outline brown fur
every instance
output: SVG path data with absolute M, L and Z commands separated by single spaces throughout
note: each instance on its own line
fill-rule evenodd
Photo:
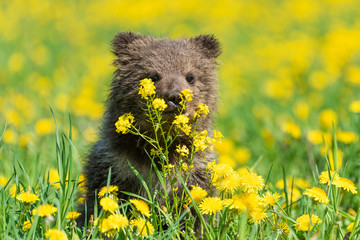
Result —
M 119 186 L 119 199 L 128 199 L 127 195 L 120 193 L 124 191 L 133 193 L 148 197 L 140 182 L 129 166 L 129 162 L 149 184 L 151 178 L 153 187 L 160 189 L 159 182 L 154 174 L 150 176 L 151 161 L 144 150 L 150 150 L 145 141 L 138 136 L 130 134 L 120 134 L 115 132 L 115 123 L 122 114 L 131 112 L 135 118 L 136 125 L 144 133 L 150 135 L 154 134 L 143 109 L 143 101 L 138 93 L 140 79 L 160 77 L 155 83 L 158 96 L 168 101 L 177 102 L 180 91 L 187 88 L 192 90 L 194 95 L 193 101 L 187 104 L 185 114 L 191 118 L 200 102 L 209 105 L 210 115 L 199 125 L 199 130 L 207 129 L 211 133 L 212 113 L 216 110 L 217 94 L 216 58 L 220 53 L 220 44 L 212 35 L 201 35 L 190 39 L 182 38 L 171 40 L 167 38 L 158 39 L 153 37 L 136 34 L 130 32 L 117 34 L 112 42 L 113 51 L 117 58 L 114 63 L 117 69 L 114 75 L 109 96 L 107 102 L 107 109 L 105 113 L 99 141 L 95 143 L 85 165 L 84 170 L 87 181 L 86 186 L 87 191 L 86 200 L 88 217 L 93 213 L 95 194 L 101 187 L 106 186 L 109 170 L 111 166 L 111 184 Z M 187 182 L 188 186 L 197 184 L 208 190 L 203 153 L 197 152 L 194 158 L 194 171 Z M 170 147 L 169 161 L 175 164 L 178 157 L 175 153 L 175 148 L 179 143 L 190 145 L 188 137 L 184 135 L 177 139 Z M 170 108 L 163 113 L 163 118 L 171 122 L 178 110 Z M 206 152 L 206 161 L 212 161 L 215 157 L 213 152 Z M 194 77 L 194 83 L 189 83 L 185 78 L 190 75 Z M 78 222 L 82 225 L 84 217 Z M 80 210 L 84 213 L 84 209 Z

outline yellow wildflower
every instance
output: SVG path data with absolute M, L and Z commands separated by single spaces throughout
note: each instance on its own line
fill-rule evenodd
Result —
M 360 113 L 360 100 L 356 100 L 358 101 L 354 101 L 350 104 L 349 109 L 350 111 L 356 113 Z
M 296 139 L 300 139 L 301 135 L 301 131 L 300 127 L 293 122 L 291 121 L 287 121 L 289 122 L 285 122 L 282 126 L 282 130 L 287 133 L 291 135 L 292 137 Z
M 262 189 L 264 186 L 264 181 L 262 177 L 253 172 L 250 172 L 246 174 L 241 176 L 241 187 L 242 187 L 244 192 L 251 193 L 255 193 Z
M 167 108 L 167 104 L 166 104 L 164 99 L 158 98 L 154 99 L 154 100 L 152 104 L 154 108 L 155 109 L 161 112 L 165 110 Z
M 26 231 L 30 229 L 32 225 L 31 221 L 29 220 L 25 220 L 27 221 L 24 221 L 22 229 L 22 231 Z
M 55 187 L 55 188 L 59 189 L 60 187 L 60 179 L 59 174 L 57 169 L 50 169 L 49 174 L 49 183 Z
M 100 231 L 106 235 L 107 237 L 111 237 L 112 236 L 121 229 L 127 227 L 129 224 L 127 217 L 126 217 L 121 214 L 112 214 L 103 220 L 100 227 Z
M 219 191 L 222 192 L 226 192 L 232 194 L 234 194 L 239 188 L 240 190 L 241 182 L 241 178 L 237 172 L 233 171 L 230 175 L 224 177 L 215 182 L 213 182 L 214 186 L 216 186 Z
M 190 193 L 192 197 L 196 204 L 199 204 L 204 197 L 208 194 L 206 190 L 202 189 L 201 187 L 192 185 L 192 190 L 191 188 Z M 191 199 L 189 199 L 189 202 L 191 202 Z
M 136 226 L 139 232 L 142 236 L 148 236 L 154 233 L 154 228 L 152 224 L 144 219 L 140 218 L 133 220 L 130 223 L 133 228 Z
M 185 172 L 188 171 L 194 171 L 194 164 L 188 165 L 187 163 L 183 163 L 181 167 L 182 167 L 182 168 Z
M 6 177 L 2 176 L 0 176 L 0 187 L 4 187 L 8 181 L 8 179 Z
M 100 200 L 100 204 L 103 208 L 105 210 L 111 212 L 109 213 L 113 213 L 119 206 L 117 202 L 113 199 L 109 197 L 105 197 Z
M 343 191 L 350 192 L 353 194 L 357 194 L 357 191 L 354 182 L 346 178 L 339 177 L 339 178 L 334 179 L 333 184 L 337 187 L 342 189 Z
M 318 181 L 322 184 L 328 184 L 328 185 L 330 184 L 330 180 L 334 181 L 333 182 L 339 178 L 340 178 L 338 174 L 336 172 L 332 171 L 330 171 L 330 179 L 329 177 L 329 173 L 328 171 L 324 171 L 320 173 L 319 180 L 321 181 Z
M 194 94 L 193 96 L 192 90 L 188 89 L 185 89 L 181 91 L 180 95 L 181 101 L 180 100 L 180 105 L 184 106 L 185 103 L 188 102 L 192 101 Z
M 150 209 L 148 205 L 143 200 L 137 199 L 130 199 L 130 201 L 135 207 L 138 211 L 144 215 L 149 218 L 151 216 L 150 211 Z
M 49 118 L 50 119 L 40 119 L 40 120 L 36 122 L 35 126 L 35 130 L 38 135 L 44 135 L 49 134 L 54 132 L 55 130 L 54 120 Z
M 346 144 L 349 144 L 358 141 L 358 135 L 356 133 L 349 131 L 337 131 L 336 136 L 337 140 Z
M 333 125 L 336 127 L 337 123 L 337 113 L 330 109 L 325 109 L 327 110 L 323 110 L 320 114 L 320 124 L 323 129 L 327 130 L 332 129 Z
M 296 219 L 297 224 L 294 224 L 295 229 L 299 231 L 311 231 L 314 226 L 321 223 L 322 221 L 317 215 L 313 214 L 311 215 L 311 219 L 309 214 L 304 214 Z M 310 226 L 310 222 L 311 220 L 311 225 Z
M 149 97 L 150 96 L 155 95 L 156 92 L 155 91 L 156 88 L 152 80 L 148 78 L 146 78 L 140 81 L 140 85 L 139 92 L 138 92 L 141 96 L 142 98 L 147 100 Z
M 235 158 L 237 163 L 240 164 L 245 164 L 249 161 L 251 154 L 250 150 L 249 149 L 245 147 L 240 147 L 242 148 L 237 148 L 234 153 L 234 158 Z
M 251 211 L 250 212 L 250 217 L 249 222 L 252 223 L 254 222 L 259 224 L 260 223 L 265 220 L 266 216 L 267 218 L 267 212 L 266 214 L 265 208 L 261 207 L 258 207 L 256 208 Z
M 204 131 L 198 132 L 196 133 L 194 138 L 193 143 L 195 148 L 195 152 L 200 151 L 204 151 L 208 148 L 210 148 L 211 151 L 210 145 L 212 144 L 212 139 L 207 136 L 208 134 L 206 130 L 202 130 Z
M 101 198 L 105 196 L 106 192 L 110 195 L 110 194 L 112 195 L 116 195 L 116 193 L 119 189 L 118 186 L 113 185 L 109 185 L 109 187 L 105 186 L 101 188 L 98 194 L 98 198 Z
M 215 143 L 217 144 L 222 142 L 223 136 L 221 132 L 217 130 L 213 130 L 213 135 L 214 143 Z
M 57 229 L 50 229 L 45 232 L 45 237 L 49 239 L 50 240 L 66 240 L 68 239 L 66 234 L 62 231 Z
M 224 204 L 225 206 L 238 211 L 240 212 L 244 212 L 248 209 L 247 208 L 246 202 L 244 198 L 240 196 L 234 196 L 234 197 L 230 199 L 226 199 L 224 200 Z
M 290 232 L 289 228 L 288 227 L 284 222 L 281 222 L 277 224 L 277 228 L 276 230 L 277 234 L 282 236 L 283 238 L 287 238 Z M 275 226 L 274 225 L 273 230 L 275 230 Z
M 77 219 L 77 218 L 82 214 L 76 211 L 74 211 L 72 212 L 67 213 L 66 218 L 66 219 L 73 220 Z
M 317 187 L 313 187 L 309 189 L 307 189 L 305 190 L 304 195 L 306 195 L 312 197 L 314 201 L 326 204 L 328 204 L 329 200 L 326 193 L 323 189 Z
M 221 179 L 227 176 L 230 176 L 234 171 L 232 167 L 230 165 L 226 164 L 209 164 L 212 162 L 208 163 L 209 167 L 208 166 L 206 167 L 212 171 L 212 181 L 213 183 L 221 181 Z
M 224 202 L 218 197 L 208 197 L 204 199 L 202 199 L 204 200 L 200 203 L 199 208 L 202 214 L 207 214 L 212 215 L 220 211 L 224 208 Z
M 260 204 L 265 205 L 263 206 L 268 206 L 273 207 L 278 200 L 279 202 L 280 196 L 278 193 L 273 193 L 272 195 L 272 193 L 268 191 L 262 196 Z
M 176 128 L 181 130 L 187 135 L 189 135 L 191 130 L 191 128 L 188 124 L 189 120 L 189 118 L 182 114 L 181 115 L 175 116 L 175 120 L 172 122 L 176 127 Z
M 20 194 L 16 196 L 16 199 L 25 203 L 34 203 L 39 200 L 38 196 L 33 193 L 27 192 L 23 192 L 25 193 L 20 193 Z
M 351 232 L 353 230 L 354 222 L 353 222 L 349 224 L 346 229 L 347 230 Z
M 189 153 L 189 149 L 184 145 L 180 146 L 179 144 L 176 148 L 176 152 L 177 152 L 179 153 L 181 157 L 186 157 L 184 158 L 188 157 Z
M 133 122 L 134 122 L 134 118 L 132 114 L 130 113 L 126 113 L 124 114 L 118 118 L 118 120 L 115 124 L 117 134 L 118 133 L 126 134 L 131 127 Z
M 44 217 L 50 215 L 51 215 L 56 212 L 57 212 L 57 208 L 51 205 L 47 204 L 43 204 L 32 210 L 32 215 L 39 215 L 40 217 Z
M 205 104 L 201 104 L 197 106 L 197 109 L 195 113 L 193 118 L 195 119 L 201 117 L 205 118 L 209 113 L 209 109 L 207 105 Z
M 331 135 L 330 135 L 327 133 L 322 132 L 318 130 L 307 131 L 307 138 L 311 143 L 316 145 L 319 144 L 323 143 L 325 139 L 325 143 L 329 146 L 331 145 Z

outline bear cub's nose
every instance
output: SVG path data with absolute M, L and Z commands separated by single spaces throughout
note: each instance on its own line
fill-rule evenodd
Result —
M 174 92 L 170 93 L 166 98 L 167 104 L 168 105 L 167 110 L 169 111 L 173 111 L 177 110 L 177 109 L 179 106 L 180 100 L 181 102 L 180 93 L 178 92 Z

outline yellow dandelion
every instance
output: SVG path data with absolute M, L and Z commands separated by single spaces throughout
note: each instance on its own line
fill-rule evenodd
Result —
M 32 215 L 40 215 L 38 216 L 43 217 L 54 214 L 56 211 L 57 213 L 57 208 L 49 204 L 43 204 L 32 210 Z
M 305 190 L 304 195 L 306 195 L 312 198 L 313 198 L 314 201 L 326 204 L 328 204 L 329 200 L 326 193 L 323 189 L 317 187 L 313 187 L 309 189 L 307 189 Z
M 105 236 L 110 238 L 114 236 L 117 232 L 113 227 L 115 227 L 114 226 L 111 221 L 107 218 L 103 219 L 100 226 L 99 225 L 99 229 Z M 97 223 L 93 225 L 97 225 Z
M 320 224 L 322 221 L 317 215 L 313 214 L 311 215 L 311 219 L 309 214 L 304 214 L 296 219 L 297 224 L 294 224 L 295 229 L 299 231 L 311 231 L 315 225 Z
M 282 130 L 290 135 L 295 139 L 300 139 L 301 135 L 301 131 L 300 127 L 293 122 L 291 121 L 287 121 L 289 122 L 285 122 L 282 126 Z
M 45 237 L 49 239 L 50 240 L 66 240 L 68 239 L 66 234 L 62 231 L 57 229 L 50 229 L 45 232 Z
M 231 209 L 237 210 L 239 212 L 245 212 L 247 210 L 247 206 L 245 201 L 243 197 L 239 196 L 234 196 L 233 198 L 229 199 L 225 199 L 224 201 L 224 205 L 225 207 L 229 207 Z
M 330 109 L 324 109 L 320 114 L 320 124 L 322 128 L 327 130 L 332 129 L 333 125 L 336 127 L 337 123 L 337 113 Z
M 49 134 L 54 132 L 55 130 L 54 120 L 52 119 L 40 119 L 40 120 L 36 122 L 35 126 L 35 130 L 38 135 L 44 135 Z
M 188 89 L 185 89 L 181 91 L 180 95 L 181 101 L 180 100 L 180 105 L 184 106 L 185 102 L 191 102 L 193 98 L 194 94 L 193 96 L 192 90 Z
M 147 205 L 145 201 L 137 199 L 130 199 L 130 201 L 135 207 L 138 211 L 147 217 L 150 217 L 151 215 L 150 213 L 150 209 L 148 205 Z
M 26 231 L 30 229 L 32 225 L 31 221 L 30 220 L 26 220 L 26 222 L 25 220 L 22 227 L 22 231 Z
M 208 169 L 209 168 L 211 167 L 212 173 L 212 182 L 215 183 L 221 181 L 224 177 L 232 175 L 234 172 L 233 168 L 230 165 L 226 164 L 215 164 L 215 161 L 214 164 L 209 165 Z M 209 162 L 208 164 L 210 164 Z
M 103 220 L 100 227 L 100 231 L 103 233 L 107 233 L 105 235 L 109 237 L 113 236 L 113 235 L 121 229 L 127 227 L 129 224 L 128 218 L 121 214 L 112 214 Z
M 276 229 L 277 235 L 279 235 L 283 237 L 283 238 L 287 238 L 290 232 L 289 227 L 283 222 L 281 222 L 277 224 L 277 228 Z M 275 230 L 275 226 L 274 225 L 273 230 Z
M 325 139 L 325 143 L 329 146 L 331 146 L 331 140 L 332 138 L 330 134 L 329 133 L 325 133 L 321 131 L 317 130 L 312 130 L 307 132 L 307 137 L 308 141 L 312 143 L 313 144 L 317 145 L 318 144 L 322 144 L 324 141 Z
M 347 230 L 351 232 L 353 230 L 354 222 L 353 222 L 349 224 L 346 229 Z
M 148 221 L 144 219 L 140 218 L 133 220 L 130 223 L 133 228 L 135 227 L 137 228 L 139 233 L 143 236 L 148 236 L 154 233 L 154 228 L 152 224 Z
M 77 218 L 82 214 L 76 211 L 74 211 L 72 212 L 67 213 L 66 218 L 66 219 L 73 220 L 77 219 Z
M 250 212 L 252 211 L 256 211 L 257 209 L 257 208 L 261 207 L 261 197 L 259 196 L 255 193 L 243 193 L 240 195 L 245 204 L 247 208 Z
M 358 135 L 356 133 L 349 131 L 338 131 L 336 134 L 337 140 L 346 144 L 348 144 L 353 143 L 358 141 Z
M 195 119 L 201 117 L 205 118 L 209 113 L 209 109 L 207 105 L 205 104 L 202 104 L 198 105 L 198 106 L 193 118 Z
M 60 187 L 60 179 L 59 174 L 57 169 L 50 169 L 49 172 L 49 183 L 55 187 L 55 188 L 59 189 Z
M 353 194 L 357 194 L 357 191 L 354 182 L 346 178 L 339 177 L 333 181 L 333 184 L 337 187 L 342 189 L 343 191 L 350 192 Z
M 266 219 L 267 215 L 266 211 L 265 211 L 266 209 L 262 207 L 258 207 L 250 211 L 250 217 L 249 222 L 251 223 L 255 222 L 255 223 L 259 224 Z
M 253 172 L 249 172 L 249 173 L 242 176 L 241 177 L 241 187 L 242 187 L 244 192 L 253 193 L 253 192 L 257 192 L 263 188 L 264 186 L 264 181 L 262 177 Z
M 117 194 L 115 193 L 119 190 L 118 186 L 113 185 L 109 185 L 109 187 L 105 186 L 101 188 L 98 194 L 98 198 L 103 198 L 106 194 L 107 191 L 110 196 L 110 194 L 115 195 Z
M 148 78 L 146 78 L 140 81 L 140 85 L 139 92 L 138 92 L 141 96 L 142 98 L 147 100 L 150 96 L 155 95 L 156 91 L 155 90 L 156 88 L 152 80 Z
M 126 134 L 131 127 L 133 122 L 134 122 L 134 118 L 132 114 L 130 113 L 126 113 L 124 114 L 118 118 L 118 120 L 115 124 L 117 134 L 118 133 Z
M 213 182 L 214 186 L 221 192 L 225 192 L 227 193 L 234 194 L 241 186 L 241 178 L 237 172 L 233 172 L 233 173 L 218 180 L 217 182 Z
M 349 109 L 350 111 L 356 113 L 360 113 L 360 100 L 356 100 L 358 101 L 354 101 L 350 104 Z
M 261 201 L 260 203 L 265 206 L 273 207 L 280 198 L 280 195 L 279 194 L 275 192 L 276 193 L 272 193 L 268 191 L 262 196 Z
M 332 171 L 330 171 L 330 176 L 329 178 L 329 173 L 328 171 L 324 171 L 320 173 L 319 180 L 321 181 L 318 181 L 322 184 L 328 184 L 329 186 L 331 179 L 334 182 L 335 181 L 339 178 L 340 178 L 338 174 L 336 172 Z
M 189 149 L 184 145 L 180 146 L 181 145 L 177 145 L 176 149 L 176 153 L 177 152 L 179 153 L 181 157 L 186 157 L 184 158 L 188 157 L 189 153 Z
M 23 192 L 25 193 L 20 193 L 20 194 L 16 196 L 16 199 L 25 203 L 34 203 L 39 200 L 38 196 L 33 193 L 27 192 Z
M 167 108 L 167 104 L 166 104 L 164 99 L 158 98 L 154 99 L 154 100 L 152 104 L 154 108 L 155 109 L 161 112 L 165 110 Z
M 117 202 L 113 199 L 109 197 L 105 197 L 100 200 L 100 204 L 104 210 L 109 211 L 111 213 L 113 213 L 119 206 Z
M 198 204 L 202 201 L 204 197 L 206 197 L 208 193 L 207 192 L 207 191 L 198 186 L 196 186 L 192 185 L 192 190 L 191 188 L 190 193 L 192 197 L 196 204 Z M 189 197 L 189 202 L 190 204 L 191 200 Z
M 202 214 L 207 214 L 212 215 L 220 211 L 224 208 L 224 202 L 218 197 L 208 197 L 203 200 L 199 206 L 199 208 Z
M 0 187 L 1 187 L 5 186 L 8 181 L 8 179 L 6 177 L 2 176 L 0 176 Z

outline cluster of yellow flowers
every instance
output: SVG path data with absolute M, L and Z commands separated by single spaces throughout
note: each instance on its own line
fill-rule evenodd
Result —
M 143 236 L 148 236 L 154 233 L 154 228 L 149 219 L 151 215 L 149 206 L 147 205 L 145 201 L 138 199 L 130 199 L 129 201 L 134 207 L 134 212 L 132 215 L 132 219 L 129 224 L 129 221 L 127 217 L 120 213 L 117 196 L 118 187 L 113 185 L 109 185 L 111 186 L 101 188 L 98 195 L 100 199 L 100 204 L 105 212 L 105 217 L 99 218 L 94 221 L 94 225 L 98 225 L 100 230 L 103 235 L 108 237 L 112 237 L 116 234 L 122 229 L 124 229 L 130 226 L 133 232 L 139 234 Z M 146 218 L 138 217 L 138 212 Z

